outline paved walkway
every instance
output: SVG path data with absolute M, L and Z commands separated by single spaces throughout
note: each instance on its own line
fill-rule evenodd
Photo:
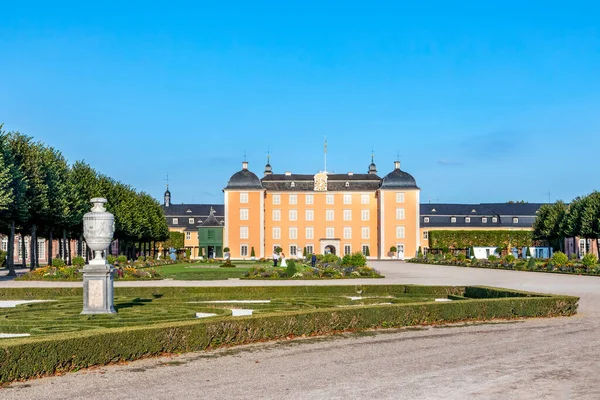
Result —
M 405 330 L 281 342 L 239 347 L 222 351 L 193 353 L 177 357 L 143 360 L 120 366 L 113 366 L 15 384 L 0 390 L 0 399 L 115 399 L 168 399 L 179 398 L 242 399 L 246 398 L 277 399 L 359 399 L 600 399 L 600 385 L 597 377 L 600 369 L 600 278 L 581 276 L 408 264 L 397 262 L 376 262 L 372 265 L 385 273 L 386 279 L 365 280 L 266 282 L 246 281 L 160 282 L 165 285 L 226 286 L 272 285 L 375 284 L 406 283 L 452 285 L 488 285 L 542 292 L 571 294 L 581 297 L 579 315 L 567 318 L 535 319 L 523 321 L 416 330 Z M 29 285 L 33 283 L 1 281 L 0 287 Z M 122 285 L 156 284 L 158 282 L 118 282 Z

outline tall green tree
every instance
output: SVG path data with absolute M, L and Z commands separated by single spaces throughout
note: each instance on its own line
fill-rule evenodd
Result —
M 558 242 L 558 248 L 562 251 L 564 243 L 563 244 L 566 233 L 567 217 L 568 206 L 562 201 L 558 201 L 553 204 L 545 204 L 541 206 L 537 213 L 533 226 L 534 231 L 532 236 L 536 239 L 543 239 L 552 242 Z
M 13 191 L 12 186 L 12 182 L 11 165 L 7 163 L 2 152 L 0 152 L 0 211 L 7 211 L 10 204 L 14 199 Z

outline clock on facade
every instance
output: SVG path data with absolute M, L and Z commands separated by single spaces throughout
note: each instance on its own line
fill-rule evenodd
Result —
M 314 176 L 314 191 L 327 191 L 327 174 L 323 173 L 319 173 Z

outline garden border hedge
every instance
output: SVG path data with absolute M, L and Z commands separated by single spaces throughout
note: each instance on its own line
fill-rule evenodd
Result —
M 234 318 L 229 317 L 158 324 L 136 327 L 100 329 L 75 333 L 64 333 L 49 337 L 10 339 L 4 339 L 0 345 L 0 383 L 26 379 L 114 362 L 127 361 L 169 353 L 178 353 L 211 349 L 226 345 L 235 345 L 302 335 L 319 335 L 333 332 L 350 331 L 378 328 L 389 328 L 465 321 L 535 317 L 569 316 L 576 313 L 578 297 L 530 293 L 483 287 L 465 287 L 460 289 L 467 293 L 479 296 L 495 296 L 491 298 L 439 303 L 419 303 L 308 310 Z M 399 285 L 398 289 L 414 293 L 429 287 L 444 292 L 457 292 L 449 287 L 435 287 Z M 118 288 L 126 289 L 191 289 L 187 288 Z M 365 287 L 371 295 L 371 289 L 378 286 L 371 286 Z M 214 289 L 236 289 L 239 293 L 239 288 L 209 288 Z M 525 297 L 504 297 L 509 295 L 519 295 Z M 19 289 L 9 289 L 14 292 Z

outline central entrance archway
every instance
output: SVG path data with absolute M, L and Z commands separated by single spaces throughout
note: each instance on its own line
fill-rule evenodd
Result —
M 326 247 L 325 245 L 324 253 L 327 254 L 332 254 L 336 255 L 336 250 L 335 246 L 331 245 L 327 245 Z

